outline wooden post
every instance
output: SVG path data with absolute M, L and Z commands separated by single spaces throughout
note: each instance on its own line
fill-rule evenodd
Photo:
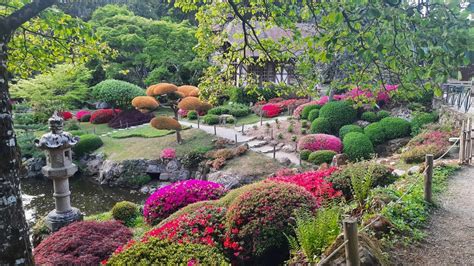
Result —
M 465 122 L 463 119 L 461 127 L 460 142 L 459 158 L 459 162 L 460 164 L 464 164 L 465 146 Z
M 301 153 L 299 155 L 299 165 L 302 166 L 302 162 Z
M 214 135 L 217 135 L 216 130 L 216 125 L 214 125 Z
M 276 159 L 276 143 L 273 147 L 273 159 Z
M 242 124 L 242 131 L 241 129 L 242 135 L 245 135 L 244 130 L 244 126 L 246 125 Z
M 273 140 L 274 139 L 273 128 L 271 130 L 271 139 Z
M 94 125 L 93 130 L 93 134 L 96 134 L 96 127 Z
M 260 124 L 262 127 L 263 123 L 263 112 L 261 112 L 260 115 Z
M 468 118 L 467 128 L 466 132 L 467 136 L 467 155 L 466 162 L 467 164 L 471 164 L 472 158 L 472 119 L 470 118 Z
M 200 126 L 200 117 L 198 114 L 197 119 L 197 127 L 199 130 Z
M 345 248 L 346 266 L 359 266 L 360 264 L 358 239 L 357 224 L 357 220 L 353 218 L 348 218 L 343 221 L 344 236 L 344 240 L 347 241 Z
M 433 167 L 433 154 L 426 154 L 425 164 L 426 170 L 424 178 L 424 198 L 426 202 L 432 203 L 432 187 Z
M 238 137 L 236 133 L 235 135 L 235 146 L 239 145 L 238 144 Z

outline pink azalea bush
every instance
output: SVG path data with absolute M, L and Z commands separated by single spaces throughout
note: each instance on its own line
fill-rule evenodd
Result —
M 334 100 L 349 100 L 365 102 L 375 101 L 384 103 L 388 103 L 391 98 L 391 92 L 398 90 L 398 85 L 391 85 L 387 84 L 374 93 L 368 89 L 362 89 L 357 87 L 343 94 L 334 95 Z
M 340 153 L 342 149 L 342 143 L 339 138 L 332 135 L 324 134 L 313 134 L 304 136 L 299 140 L 298 145 L 299 150 L 308 150 L 312 151 L 323 150 L 331 150 Z
M 304 188 L 313 195 L 316 199 L 318 205 L 327 200 L 335 198 L 342 196 L 342 192 L 334 189 L 332 183 L 325 179 L 338 169 L 336 167 L 332 167 L 328 169 L 324 169 L 302 173 L 294 175 L 277 176 L 273 178 L 267 179 L 266 182 L 270 181 L 277 182 L 290 183 L 295 184 Z
M 81 110 L 76 113 L 76 118 L 77 120 L 81 120 L 82 117 L 86 115 L 91 115 L 91 112 L 87 110 Z
M 166 148 L 162 150 L 160 157 L 163 159 L 172 159 L 176 158 L 176 153 L 175 149 L 171 148 Z
M 317 100 L 311 101 L 298 105 L 294 111 L 293 112 L 293 117 L 298 118 L 300 118 L 301 114 L 301 113 L 306 106 L 311 105 L 321 105 L 321 106 L 325 104 L 329 101 L 329 97 L 328 96 L 324 96 Z
M 188 110 L 180 109 L 178 111 L 178 115 L 182 117 L 186 117 L 188 113 Z
M 181 208 L 195 202 L 209 200 L 214 200 L 219 198 L 225 194 L 228 191 L 220 184 L 208 181 L 198 180 L 187 180 L 171 184 L 163 187 L 155 191 L 146 201 L 144 207 L 144 215 L 145 219 L 148 224 L 155 225 L 168 216 Z

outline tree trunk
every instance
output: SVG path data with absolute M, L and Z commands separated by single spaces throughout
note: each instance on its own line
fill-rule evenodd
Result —
M 23 209 L 20 190 L 19 173 L 19 169 L 21 162 L 21 158 L 14 131 L 13 126 L 12 106 L 8 89 L 7 53 L 8 34 L 2 34 L 0 37 L 0 265 L 5 265 L 24 264 L 29 265 L 33 264 L 33 260 L 31 250 L 31 246 L 28 235 L 28 227 Z

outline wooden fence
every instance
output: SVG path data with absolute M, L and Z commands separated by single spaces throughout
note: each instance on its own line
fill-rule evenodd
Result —
M 472 164 L 473 160 L 473 151 L 472 140 L 474 136 L 472 132 L 473 132 L 473 127 L 472 120 L 473 119 L 469 118 L 467 119 L 462 122 L 460 138 L 459 161 L 462 164 Z

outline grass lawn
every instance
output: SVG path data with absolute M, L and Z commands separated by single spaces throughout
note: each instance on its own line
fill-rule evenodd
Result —
M 79 126 L 81 131 L 85 132 L 87 134 L 94 134 L 94 131 L 96 135 L 101 135 L 112 131 L 115 130 L 115 129 L 108 127 L 107 123 L 103 124 L 94 124 L 87 122 L 82 122 L 78 123 Z
M 137 159 L 141 158 L 150 159 L 158 159 L 162 150 L 167 147 L 176 149 L 177 155 L 182 156 L 194 150 L 209 150 L 213 148 L 213 142 L 214 136 L 197 129 L 190 129 L 181 132 L 183 142 L 180 146 L 176 142 L 176 135 L 172 134 L 156 138 L 128 137 L 130 138 L 112 138 L 108 136 L 102 138 L 104 145 L 95 152 L 102 152 L 106 155 L 108 159 L 114 160 Z
M 160 137 L 168 135 L 173 133 L 176 131 L 170 130 L 159 130 L 154 128 L 149 125 L 146 125 L 146 126 L 130 129 L 118 131 L 111 134 L 109 136 L 113 138 L 127 138 L 134 137 L 151 138 Z

